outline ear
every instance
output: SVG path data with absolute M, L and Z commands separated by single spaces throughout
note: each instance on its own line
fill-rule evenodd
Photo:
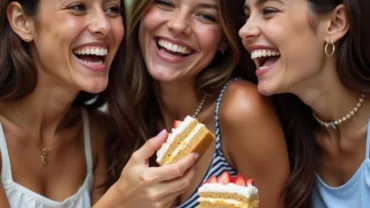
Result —
M 18 2 L 14 1 L 8 5 L 7 10 L 7 17 L 10 25 L 13 31 L 22 39 L 27 42 L 28 42 L 32 41 L 33 37 L 33 27 L 34 29 L 33 19 L 30 17 L 26 16 L 21 6 Z
M 327 29 L 326 30 L 327 35 L 326 36 L 326 42 L 329 43 L 332 41 L 335 43 L 346 35 L 350 27 L 349 18 L 347 10 L 344 5 L 345 4 L 340 4 L 331 13 Z

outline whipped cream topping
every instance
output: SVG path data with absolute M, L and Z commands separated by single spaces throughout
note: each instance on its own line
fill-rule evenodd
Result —
M 254 186 L 250 184 L 249 183 L 246 187 L 230 183 L 225 185 L 220 183 L 206 183 L 199 188 L 198 192 L 201 193 L 210 193 L 214 192 L 218 193 L 222 193 L 237 194 L 241 196 L 245 197 L 249 199 L 253 196 L 257 194 L 258 194 L 258 189 Z
M 176 137 L 180 134 L 184 132 L 184 131 L 189 125 L 189 124 L 195 120 L 193 117 L 189 116 L 188 116 L 183 120 L 185 121 L 181 122 L 177 128 L 173 128 L 169 134 L 167 139 L 166 141 L 157 152 L 156 154 L 157 158 L 156 162 L 159 164 L 174 141 Z
M 194 129 L 191 132 L 180 144 L 173 152 L 170 159 L 171 160 L 181 151 L 185 149 L 189 144 L 190 142 L 198 132 L 204 125 L 205 124 L 198 123 Z

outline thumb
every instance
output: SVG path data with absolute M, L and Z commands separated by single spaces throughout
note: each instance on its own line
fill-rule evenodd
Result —
M 138 150 L 133 154 L 136 154 L 136 158 L 142 161 L 146 162 L 161 146 L 166 140 L 167 138 L 167 131 L 164 129 L 156 136 L 150 139 Z

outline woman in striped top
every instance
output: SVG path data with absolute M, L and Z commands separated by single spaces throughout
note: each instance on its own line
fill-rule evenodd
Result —
M 168 197 L 174 198 L 171 207 L 191 208 L 197 205 L 197 190 L 200 184 L 214 174 L 219 175 L 224 171 L 229 171 L 233 175 L 239 173 L 248 178 L 253 178 L 259 190 L 262 208 L 283 207 L 284 199 L 283 189 L 286 184 L 289 172 L 288 155 L 283 132 L 272 106 L 257 90 L 255 85 L 248 81 L 230 79 L 230 77 L 241 77 L 251 79 L 255 75 L 247 76 L 246 69 L 242 45 L 237 33 L 238 29 L 242 24 L 243 0 L 157 0 L 153 2 L 148 0 L 135 0 L 133 4 L 132 17 L 127 29 L 128 43 L 125 69 L 120 76 L 114 78 L 120 80 L 128 92 L 122 91 L 121 95 L 125 95 L 126 102 L 111 100 L 111 114 L 119 121 L 125 120 L 130 122 L 120 122 L 122 127 L 129 125 L 137 128 L 124 129 L 122 137 L 137 147 L 141 146 L 146 140 L 164 128 L 170 130 L 174 120 L 181 120 L 187 115 L 194 116 L 216 134 L 217 140 L 198 161 L 193 183 L 183 192 Z M 131 154 L 125 150 L 124 155 Z M 119 155 L 114 158 L 125 158 Z

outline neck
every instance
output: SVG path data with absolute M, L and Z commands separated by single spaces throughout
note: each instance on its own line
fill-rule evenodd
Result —
M 197 96 L 196 91 L 194 87 L 194 81 L 187 81 L 182 82 L 170 83 L 158 83 L 158 101 L 164 120 L 166 126 L 171 125 L 173 120 L 182 120 L 188 115 L 192 116 L 196 111 L 201 101 Z
M 342 84 L 335 70 L 325 70 L 333 73 L 321 74 L 321 77 L 315 77 L 315 83 L 310 83 L 310 85 L 302 86 L 294 93 L 305 103 L 310 106 L 316 116 L 321 120 L 327 122 L 331 122 L 339 120 L 353 111 L 357 104 L 361 95 L 361 93 L 351 91 Z M 369 103 L 366 98 L 362 106 L 354 116 L 342 123 L 337 125 L 336 127 L 339 131 L 346 132 L 361 128 L 367 124 L 370 114 L 370 108 Z
M 53 138 L 57 130 L 62 125 L 62 121 L 65 117 L 79 91 L 71 89 L 68 89 L 64 86 L 55 84 L 58 83 L 50 77 L 39 75 L 37 84 L 33 92 L 24 98 L 18 100 L 7 102 L 2 102 L 0 103 L 2 114 L 17 125 L 23 128 L 34 138 L 46 139 Z M 43 143 L 45 142 L 41 141 L 39 142 Z

